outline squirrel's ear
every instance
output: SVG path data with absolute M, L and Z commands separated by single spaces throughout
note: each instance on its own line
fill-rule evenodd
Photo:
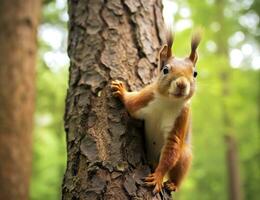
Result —
M 168 57 L 168 44 L 167 46 L 166 44 L 162 46 L 159 52 L 159 58 L 162 59 L 167 59 Z
M 161 71 L 161 69 L 165 64 L 167 60 L 168 59 L 173 56 L 171 50 L 174 38 L 174 36 L 171 29 L 169 29 L 171 28 L 167 29 L 166 34 L 167 44 L 164 44 L 161 48 L 159 52 L 158 61 L 158 70 Z
M 158 67 L 159 71 L 160 71 L 162 67 L 163 67 L 165 62 L 166 62 L 169 57 L 171 57 L 171 49 L 168 48 L 168 45 L 164 44 L 161 48 L 159 52 L 158 59 Z
M 189 56 L 189 59 L 195 64 L 198 58 L 198 56 L 197 51 L 196 51 L 201 39 L 201 30 L 197 30 L 193 35 L 192 37 L 191 46 L 191 52 Z

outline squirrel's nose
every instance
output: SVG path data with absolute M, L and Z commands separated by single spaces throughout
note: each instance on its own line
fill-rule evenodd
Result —
M 177 87 L 180 89 L 185 89 L 187 85 L 186 84 L 186 83 L 182 81 L 177 81 L 179 82 L 176 82 Z

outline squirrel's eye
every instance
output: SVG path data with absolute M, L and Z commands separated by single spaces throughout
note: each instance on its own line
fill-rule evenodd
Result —
M 168 66 L 164 66 L 163 69 L 163 74 L 168 74 L 169 73 L 169 69 Z
M 195 71 L 194 70 L 193 76 L 196 77 L 197 77 L 198 73 Z

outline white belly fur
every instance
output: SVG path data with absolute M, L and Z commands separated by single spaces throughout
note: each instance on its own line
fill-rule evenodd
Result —
M 183 107 L 183 102 L 176 102 L 170 101 L 164 97 L 158 96 L 160 95 L 155 95 L 155 97 L 146 107 L 139 110 L 138 113 L 138 118 L 144 119 L 145 123 L 145 138 L 147 153 L 148 160 L 153 166 L 157 164 L 159 159 L 161 150 L 163 146 L 164 142 L 167 137 L 169 133 L 173 128 L 176 119 L 179 115 L 182 107 Z

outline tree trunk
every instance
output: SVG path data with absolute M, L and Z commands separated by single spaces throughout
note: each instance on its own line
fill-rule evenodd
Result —
M 68 161 L 63 183 L 63 199 L 70 200 L 82 199 L 86 200 L 105 199 L 121 200 L 128 199 L 171 199 L 168 193 L 152 195 L 152 188 L 144 187 L 141 179 L 150 173 L 150 169 L 145 160 L 143 134 L 143 124 L 130 118 L 120 101 L 112 97 L 110 87 L 111 80 L 120 79 L 124 81 L 130 90 L 136 90 L 151 82 L 156 70 L 156 58 L 158 50 L 165 39 L 164 25 L 162 15 L 162 4 L 160 0 L 109 0 L 105 1 L 99 0 L 69 0 L 69 40 L 68 53 L 71 60 L 69 86 L 66 102 L 65 127 L 67 135 L 67 141 Z
M 7 200 L 23 200 L 28 199 L 29 185 L 31 170 L 33 113 L 34 112 L 35 80 L 36 42 L 36 32 L 40 10 L 40 1 L 38 0 L 7 0 L 0 0 L 0 77 L 0 199 Z
M 239 163 L 237 157 L 237 151 L 235 145 L 235 139 L 233 136 L 235 131 L 233 130 L 232 121 L 232 117 L 229 112 L 229 109 L 227 104 L 227 100 L 230 96 L 230 71 L 227 69 L 231 66 L 228 66 L 228 61 L 223 68 L 220 74 L 220 78 L 222 85 L 221 91 L 222 97 L 222 115 L 223 123 L 224 137 L 226 144 L 227 152 L 226 150 L 228 178 L 229 183 L 228 187 L 229 191 L 229 200 L 243 200 L 242 192 L 241 183 L 239 175 Z M 218 47 L 217 54 L 220 57 L 224 57 L 228 59 L 228 47 L 227 42 L 224 37 L 218 37 L 217 43 Z M 224 20 L 224 14 L 225 0 L 219 0 L 216 5 L 218 11 L 217 20 L 221 27 L 225 27 Z M 225 29 L 223 28 L 222 34 L 225 34 Z
M 237 149 L 235 139 L 230 135 L 226 135 L 225 140 L 226 138 L 227 148 L 227 160 L 229 176 L 229 199 L 232 200 L 242 200 L 240 181 L 239 171 L 237 153 Z

